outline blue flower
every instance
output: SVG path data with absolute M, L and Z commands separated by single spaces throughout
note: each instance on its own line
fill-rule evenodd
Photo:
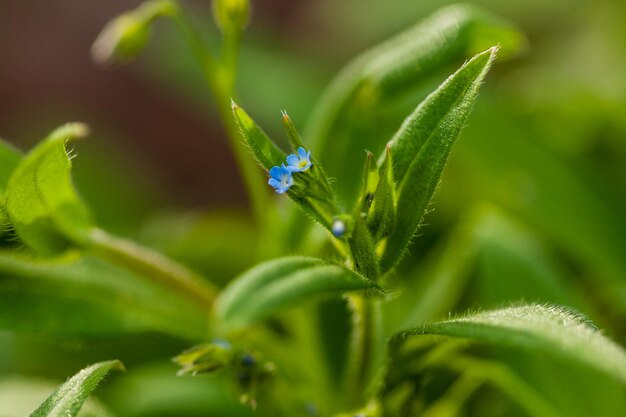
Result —
M 298 147 L 297 154 L 291 154 L 287 156 L 286 161 L 288 165 L 286 168 L 292 172 L 302 172 L 308 170 L 312 164 L 310 158 L 310 151 L 307 152 L 303 147 Z
M 275 166 L 270 169 L 269 173 L 271 178 L 269 179 L 268 184 L 274 188 L 278 194 L 282 194 L 286 192 L 293 184 L 293 180 L 291 171 L 283 164 L 280 166 Z

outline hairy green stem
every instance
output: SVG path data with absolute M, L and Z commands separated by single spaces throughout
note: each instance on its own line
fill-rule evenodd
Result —
M 217 288 L 197 274 L 171 259 L 151 249 L 142 246 L 132 241 L 111 235 L 103 230 L 96 228 L 90 232 L 88 239 L 88 247 L 102 257 L 117 265 L 151 279 L 179 292 L 205 309 L 209 309 L 217 293 Z

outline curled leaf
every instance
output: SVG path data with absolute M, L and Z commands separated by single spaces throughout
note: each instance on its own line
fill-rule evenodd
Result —
M 47 255 L 57 253 L 67 248 L 70 241 L 83 242 L 92 226 L 91 215 L 75 191 L 71 176 L 71 159 L 66 149 L 66 142 L 87 135 L 87 126 L 79 123 L 69 123 L 55 130 L 43 141 L 26 155 L 19 163 L 10 177 L 6 192 L 6 210 L 11 223 L 20 239 L 36 252 Z

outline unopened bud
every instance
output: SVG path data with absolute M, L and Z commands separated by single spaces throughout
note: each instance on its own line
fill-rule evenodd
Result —
M 170 0 L 149 0 L 142 4 L 134 10 L 125 13 L 111 20 L 103 29 L 94 43 L 91 50 L 92 57 L 97 63 L 102 64 L 114 62 L 125 62 L 137 56 L 144 48 L 151 34 L 151 24 L 154 19 L 160 16 L 171 14 L 176 6 Z
M 339 219 L 335 219 L 332 224 L 332 233 L 335 237 L 340 238 L 345 234 L 347 228 L 346 224 L 343 220 Z
M 242 30 L 247 25 L 250 13 L 250 5 L 249 0 L 213 0 L 213 12 L 214 18 L 218 26 L 223 32 L 232 31 L 237 32 Z

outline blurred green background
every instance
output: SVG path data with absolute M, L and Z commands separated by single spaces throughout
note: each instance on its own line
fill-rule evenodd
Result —
M 526 47 L 517 56 L 500 59 L 492 70 L 450 162 L 427 223 L 401 268 L 403 278 L 395 284 L 408 289 L 399 297 L 434 296 L 443 301 L 436 306 L 406 302 L 389 310 L 389 333 L 417 320 L 434 320 L 467 308 L 497 307 L 520 301 L 558 303 L 578 308 L 621 345 L 626 344 L 626 44 L 626 3 L 622 1 L 537 1 L 514 2 L 490 0 L 471 2 L 516 24 L 527 37 Z M 89 47 L 104 24 L 114 16 L 141 3 L 137 1 L 0 1 L 0 135 L 25 151 L 54 127 L 66 121 L 81 120 L 92 126 L 91 138 L 76 145 L 75 182 L 102 226 L 158 248 L 223 283 L 255 262 L 255 252 L 239 242 L 255 240 L 257 235 L 248 222 L 245 196 L 219 121 L 195 63 L 172 26 L 160 21 L 147 52 L 131 65 L 113 69 L 98 69 L 90 60 Z M 280 137 L 280 109 L 286 109 L 298 127 L 303 127 L 317 98 L 339 69 L 361 51 L 410 26 L 448 2 L 435 1 L 369 0 L 316 1 L 269 0 L 254 2 L 253 17 L 244 39 L 238 85 L 239 101 L 273 137 Z M 17 335 L 0 330 L 0 376 L 21 374 L 61 380 L 89 362 L 116 357 L 137 371 L 108 383 L 102 395 L 121 416 L 158 415 L 199 415 L 214 406 L 209 397 L 227 395 L 210 380 L 177 380 L 167 359 L 187 346 L 187 342 L 156 334 L 96 339 L 52 339 L 35 334 Z M 199 25 L 215 35 L 208 1 L 187 1 Z M 434 77 L 403 114 L 446 77 L 460 62 Z M 132 398 L 134 409 L 121 406 Z

